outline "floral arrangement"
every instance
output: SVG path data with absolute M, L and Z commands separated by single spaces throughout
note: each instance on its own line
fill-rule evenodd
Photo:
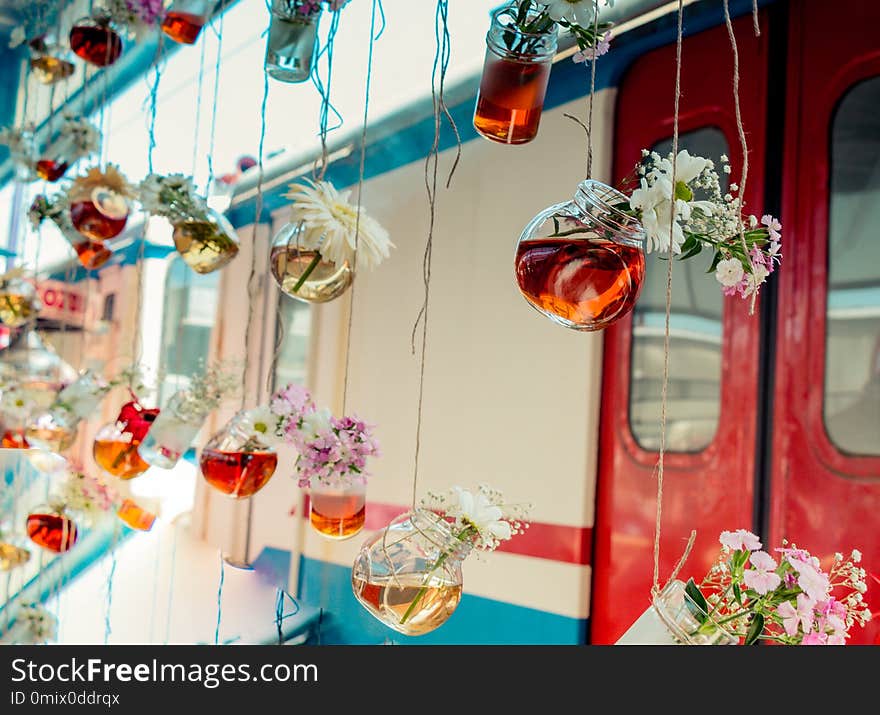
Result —
M 100 131 L 93 125 L 85 119 L 66 115 L 58 136 L 57 141 L 69 140 L 75 148 L 76 155 L 70 157 L 71 164 L 75 159 L 84 157 L 99 151 L 101 146 L 102 137 Z
M 24 644 L 37 645 L 57 638 L 58 630 L 58 618 L 52 614 L 41 604 L 35 604 L 24 605 L 18 610 L 17 620 L 24 625 L 24 634 L 17 636 L 17 642 Z
M 9 127 L 0 129 L 0 144 L 8 147 L 11 156 L 21 170 L 26 171 L 29 175 L 33 173 L 34 167 L 37 159 L 34 141 L 34 128 L 32 123 L 21 127 Z
M 763 216 L 760 223 L 755 216 L 743 217 L 737 184 L 731 184 L 728 192 L 722 195 L 719 176 L 712 161 L 703 157 L 690 155 L 687 150 L 680 151 L 675 159 L 675 182 L 673 186 L 673 156 L 660 157 L 659 153 L 643 150 L 644 161 L 636 168 L 640 186 L 631 193 L 627 204 L 617 207 L 639 219 L 647 234 L 647 251 L 668 251 L 671 240 L 673 252 L 683 260 L 698 255 L 704 248 L 715 252 L 708 272 L 714 272 L 725 295 L 754 296 L 781 259 L 781 223 L 770 215 Z M 730 174 L 729 159 L 722 154 L 721 161 L 724 173 Z
M 573 57 L 574 61 L 580 63 L 593 60 L 607 53 L 610 48 L 611 35 L 609 23 L 597 22 L 596 13 L 599 4 L 598 0 L 514 0 L 506 11 L 513 17 L 515 27 L 521 32 L 527 34 L 539 34 L 548 32 L 554 25 L 569 32 L 577 44 L 579 49 Z M 602 6 L 613 6 L 613 0 L 602 0 Z M 509 46 L 515 41 L 512 32 L 508 40 Z M 516 48 L 527 53 L 528 46 Z
M 282 7 L 283 10 L 289 17 L 298 16 L 304 21 L 310 21 L 322 11 L 322 4 L 327 4 L 327 9 L 333 12 L 338 12 L 347 5 L 350 0 L 284 0 Z
M 864 626 L 871 618 L 871 612 L 864 602 L 866 571 L 857 565 L 861 560 L 861 553 L 854 549 L 847 558 L 838 552 L 826 573 L 817 557 L 785 540 L 782 547 L 775 549 L 776 557 L 764 550 L 758 537 L 747 530 L 741 529 L 733 532 L 725 531 L 720 534 L 721 553 L 699 586 L 691 579 L 686 586 L 686 592 L 695 606 L 692 613 L 704 629 L 723 628 L 749 646 L 762 640 L 788 645 L 844 645 L 854 625 Z
M 386 230 L 362 209 L 358 218 L 358 207 L 350 202 L 350 191 L 338 191 L 331 182 L 306 180 L 305 183 L 289 185 L 290 190 L 285 196 L 294 202 L 291 208 L 291 222 L 301 228 L 296 234 L 297 248 L 318 253 L 293 288 L 294 293 L 299 289 L 322 259 L 340 266 L 345 263 L 355 265 L 355 247 L 357 246 L 357 269 L 366 268 L 373 269 L 390 256 L 390 249 L 394 247 Z
M 134 35 L 146 29 L 156 27 L 161 24 L 165 14 L 164 0 L 101 0 L 96 10 L 98 16 L 125 28 L 130 35 Z
M 37 408 L 39 404 L 31 392 L 11 383 L 10 385 L 0 385 L 0 416 L 2 420 L 15 425 L 23 425 Z
M 235 375 L 231 367 L 222 363 L 215 363 L 198 372 L 189 378 L 189 384 L 186 388 L 179 391 L 180 400 L 175 407 L 179 417 L 185 420 L 201 420 L 206 414 L 219 407 L 223 399 L 236 391 L 240 383 L 239 377 Z
M 274 394 L 265 415 L 271 433 L 297 448 L 298 455 L 295 465 L 299 486 L 305 489 L 318 483 L 326 486 L 343 487 L 356 483 L 365 483 L 369 474 L 366 470 L 367 458 L 380 456 L 379 445 L 372 433 L 372 427 L 355 417 L 336 418 L 326 409 L 316 408 L 309 391 L 295 384 L 290 384 Z
M 115 165 L 109 163 L 103 171 L 97 167 L 90 169 L 85 175 L 74 178 L 67 192 L 68 205 L 73 202 L 91 198 L 95 189 L 109 189 L 124 199 L 129 200 L 136 198 L 135 190 Z
M 192 179 L 181 174 L 174 174 L 166 176 L 155 174 L 149 174 L 140 184 L 138 189 L 140 201 L 145 211 L 155 215 L 163 216 L 174 222 L 190 219 L 206 219 L 208 215 L 208 209 L 207 202 L 196 192 Z
M 67 230 L 75 230 L 69 215 L 69 207 L 66 194 L 62 193 L 53 196 L 37 195 L 29 208 L 28 217 L 31 224 L 35 230 L 47 219 L 53 221 L 63 232 Z
M 120 495 L 100 478 L 88 475 L 80 471 L 68 471 L 50 498 L 50 506 L 58 512 L 73 513 L 87 525 L 93 524 L 100 516 L 109 511 L 116 508 L 121 501 Z

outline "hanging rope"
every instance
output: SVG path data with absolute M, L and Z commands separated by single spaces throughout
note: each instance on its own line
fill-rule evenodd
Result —
M 439 153 L 442 119 L 446 117 L 456 136 L 458 151 L 445 185 L 449 187 L 461 155 L 461 141 L 457 127 L 446 105 L 444 96 L 445 80 L 451 54 L 451 43 L 448 22 L 448 0 L 437 0 L 435 15 L 435 53 L 432 70 L 432 94 L 434 121 L 434 137 L 432 146 L 425 163 L 425 180 L 429 209 L 429 228 L 423 256 L 423 277 L 424 293 L 423 302 L 414 324 L 411 339 L 411 347 L 414 355 L 416 347 L 416 332 L 421 321 L 421 347 L 419 363 L 419 379 L 413 475 L 412 504 L 415 509 L 417 501 L 424 390 L 424 382 L 428 328 L 432 253 L 436 214 L 436 202 L 439 167 Z
M 214 72 L 213 101 L 209 140 L 209 149 L 207 157 L 208 169 L 208 179 L 207 184 L 209 191 L 213 184 L 215 175 L 214 169 L 213 158 L 219 100 L 218 101 L 220 84 L 223 38 L 224 18 L 227 0 L 222 1 L 218 14 L 217 45 Z
M 111 622 L 111 616 L 113 596 L 113 588 L 114 578 L 117 566 L 117 557 L 116 550 L 120 534 L 120 522 L 117 520 L 114 530 L 113 538 L 110 549 L 111 566 L 108 578 L 107 593 L 107 600 L 104 623 L 105 624 L 104 641 L 104 645 L 107 645 L 112 631 Z
M 331 13 L 331 23 L 326 42 L 316 55 L 312 75 L 312 80 L 321 98 L 321 106 L 319 114 L 319 133 L 321 144 L 321 154 L 313 172 L 314 179 L 322 182 L 328 168 L 329 158 L 327 139 L 328 133 L 342 126 L 342 117 L 332 103 L 331 98 L 332 76 L 335 39 L 339 26 L 341 13 L 337 11 Z M 320 59 L 326 55 L 327 69 L 327 76 L 325 81 L 320 78 Z M 332 113 L 338 121 L 333 127 L 329 127 L 329 118 Z
M 597 57 L 594 49 L 594 55 L 591 61 L 589 103 L 588 111 L 587 134 L 588 138 L 587 157 L 587 169 L 586 178 L 592 178 L 593 150 L 593 120 L 594 100 L 596 80 L 596 71 Z M 599 9 L 598 0 L 594 0 L 594 41 L 598 42 L 598 31 Z
M 217 595 L 217 614 L 214 638 L 214 645 L 218 645 L 222 616 L 222 600 L 223 588 L 225 577 L 225 558 L 224 560 L 222 550 L 219 552 L 220 570 L 220 574 Z

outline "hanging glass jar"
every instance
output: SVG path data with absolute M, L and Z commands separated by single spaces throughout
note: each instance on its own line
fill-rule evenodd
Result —
M 239 254 L 239 240 L 233 227 L 225 217 L 209 208 L 205 215 L 182 218 L 172 221 L 174 245 L 185 262 L 195 271 L 200 274 L 210 273 L 223 267 Z
M 42 506 L 35 509 L 28 514 L 26 522 L 26 530 L 29 538 L 37 545 L 53 553 L 63 553 L 71 549 L 76 542 L 79 534 L 76 523 L 64 513 L 64 509 L 58 506 Z
M 151 466 L 141 458 L 138 451 L 139 446 L 148 432 L 159 413 L 159 409 L 145 409 L 135 399 L 122 405 L 115 423 L 106 425 L 96 433 L 93 445 L 93 456 L 97 464 L 109 474 L 124 480 L 132 479 L 140 475 Z
M 46 410 L 53 402 L 63 386 L 77 380 L 77 374 L 73 367 L 60 358 L 56 352 L 47 345 L 36 331 L 26 328 L 8 347 L 0 352 L 0 381 L 12 383 L 17 391 L 22 392 L 29 403 L 33 404 L 35 409 Z
M 0 277 L 0 322 L 11 328 L 19 328 L 36 319 L 37 315 L 42 307 L 33 284 L 22 277 L 17 268 L 14 274 L 8 274 Z
M 166 469 L 172 469 L 184 453 L 189 449 L 204 423 L 210 410 L 203 409 L 204 405 L 197 401 L 188 390 L 180 390 L 172 396 L 167 406 L 163 409 L 138 448 L 141 458 L 151 465 Z
M 506 144 L 522 144 L 533 140 L 537 134 L 553 60 L 557 47 L 557 27 L 554 22 L 550 28 L 542 32 L 525 32 L 517 27 L 515 9 L 509 6 L 494 12 L 486 40 L 487 47 L 473 123 L 478 133 L 490 140 Z
M 4 572 L 8 572 L 28 562 L 31 554 L 27 549 L 18 546 L 6 540 L 0 540 L 0 571 Z
M 162 32 L 176 42 L 190 45 L 195 43 L 204 25 L 210 16 L 214 4 L 213 0 L 174 0 L 166 12 L 161 25 Z
M 24 426 L 12 426 L 4 424 L 2 436 L 0 439 L 0 448 L 5 449 L 30 449 L 30 444 L 27 440 Z
M 272 274 L 279 287 L 286 295 L 306 303 L 324 303 L 334 300 L 346 292 L 353 282 L 354 274 L 347 260 L 340 265 L 326 259 L 316 250 L 307 250 L 299 247 L 300 225 L 291 222 L 282 227 L 273 239 L 270 257 L 270 266 Z
M 116 62 L 122 53 L 123 45 L 120 34 L 107 14 L 97 12 L 90 16 L 82 18 L 74 23 L 70 32 L 69 41 L 71 50 L 82 59 L 89 63 L 99 67 L 106 67 Z
M 369 612 L 384 624 L 406 635 L 420 635 L 430 632 L 445 623 L 459 604 L 462 593 L 461 561 L 470 553 L 473 544 L 458 539 L 447 521 L 432 511 L 419 508 L 395 518 L 388 527 L 367 540 L 356 557 L 351 576 L 354 595 Z
M 85 175 L 75 179 L 68 191 L 69 212 L 71 223 L 78 233 L 93 241 L 103 241 L 119 235 L 125 228 L 130 210 L 129 200 L 134 197 L 127 182 L 120 172 L 111 164 L 103 171 L 95 167 Z
M 580 184 L 572 201 L 551 206 L 536 216 L 525 228 L 517 246 L 515 262 L 516 280 L 523 297 L 538 311 L 564 327 L 582 331 L 602 330 L 631 311 L 641 291 L 645 269 L 645 232 L 639 221 L 618 207 L 627 204 L 627 198 L 615 189 L 596 181 L 588 180 Z
M 236 499 L 243 499 L 253 495 L 266 485 L 275 472 L 277 465 L 277 454 L 274 448 L 268 444 L 250 428 L 250 415 L 248 411 L 239 411 L 225 427 L 214 435 L 205 446 L 200 456 L 200 466 L 204 479 L 213 487 L 224 494 Z
M 78 260 L 82 266 L 88 270 L 94 270 L 104 265 L 112 256 L 112 252 L 102 240 L 90 238 L 84 236 L 74 229 L 67 231 L 62 231 L 62 235 L 68 241 L 75 252 Z
M 317 36 L 321 10 L 320 4 L 298 0 L 272 0 L 271 15 L 264 66 L 265 70 L 269 76 L 277 80 L 288 83 L 304 82 L 310 78 L 317 41 Z
M 366 511 L 366 485 L 361 483 L 336 486 L 329 486 L 319 483 L 309 489 L 310 505 L 310 524 L 315 531 L 323 536 L 338 540 L 347 539 L 359 533 L 364 527 Z
M 131 499 L 124 499 L 116 513 L 119 519 L 133 530 L 142 531 L 150 531 L 155 523 L 156 515 L 142 507 L 138 503 Z
M 85 119 L 68 118 L 63 123 L 58 135 L 40 154 L 35 166 L 36 174 L 42 179 L 49 182 L 54 182 L 60 179 L 76 161 L 98 151 L 101 144 L 101 133 Z
M 64 57 L 65 51 L 60 45 L 49 40 L 44 35 L 33 39 L 28 44 L 31 52 L 31 56 L 29 61 L 33 76 L 41 83 L 45 85 L 50 85 L 66 79 L 73 75 L 75 68 L 73 64 Z
M 620 645 L 737 645 L 739 639 L 713 620 L 710 615 L 687 594 L 685 584 L 677 579 L 668 583 L 661 592 L 652 599 L 652 604 L 615 644 Z

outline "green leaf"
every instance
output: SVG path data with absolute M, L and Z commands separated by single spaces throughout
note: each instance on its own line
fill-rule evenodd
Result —
M 759 613 L 755 613 L 752 620 L 744 642 L 745 645 L 753 645 L 757 642 L 764 629 L 764 617 Z
M 697 243 L 697 239 L 693 234 L 689 234 L 681 245 L 680 249 L 683 254 L 691 250 Z
M 693 616 L 702 624 L 706 621 L 709 608 L 705 598 L 697 586 L 692 578 L 688 580 L 685 588 L 685 592 L 690 599 L 685 601 Z
M 711 263 L 706 272 L 709 273 L 714 273 L 720 260 L 722 260 L 722 255 L 720 252 L 716 252 L 714 257 Z
M 697 255 L 701 252 L 703 246 L 698 240 L 694 246 L 687 251 L 682 250 L 682 253 L 679 258 L 680 260 L 684 260 L 688 259 Z
M 738 584 L 734 582 L 733 587 L 733 593 L 736 600 L 739 605 L 742 605 L 742 597 L 741 590 Z

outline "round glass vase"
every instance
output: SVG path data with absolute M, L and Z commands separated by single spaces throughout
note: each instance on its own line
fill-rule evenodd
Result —
M 589 180 L 580 183 L 572 201 L 554 205 L 541 212 L 526 226 L 518 242 L 515 259 L 515 276 L 520 291 L 528 303 L 539 312 L 562 326 L 579 331 L 594 331 L 603 329 L 631 311 L 641 291 L 645 269 L 645 232 L 638 220 L 623 211 L 628 201 L 622 193 L 600 182 Z
M 309 499 L 310 509 L 309 518 L 312 529 L 322 536 L 335 540 L 342 540 L 350 538 L 361 532 L 364 526 L 366 511 L 366 484 L 354 483 L 347 485 L 332 486 L 319 483 L 309 489 Z
M 737 645 L 740 641 L 721 624 L 717 623 L 710 615 L 687 594 L 685 582 L 674 580 L 668 583 L 661 592 L 652 599 L 652 604 L 617 642 L 617 645 Z
M 108 187 L 90 187 L 86 190 L 80 191 L 71 190 L 69 197 L 70 205 L 69 211 L 71 222 L 78 233 L 95 242 L 100 242 L 117 236 L 124 230 L 130 210 L 129 202 L 120 194 Z
M 78 537 L 78 530 L 75 522 L 60 509 L 49 506 L 41 506 L 31 511 L 28 515 L 26 521 L 26 532 L 31 541 L 41 547 L 53 553 L 58 554 L 68 551 L 74 546 Z
M 173 241 L 178 252 L 186 263 L 197 273 L 206 274 L 222 268 L 239 254 L 239 241 L 234 229 L 225 217 L 210 208 L 207 214 L 201 217 L 183 217 L 172 221 L 173 231 Z
M 123 405 L 116 421 L 101 428 L 95 436 L 93 444 L 93 457 L 97 465 L 110 475 L 125 480 L 133 479 L 144 473 L 151 466 L 141 458 L 138 448 L 149 431 L 154 421 L 160 413 L 158 409 L 145 409 L 134 400 Z
M 112 256 L 112 252 L 102 240 L 87 237 L 71 227 L 66 229 L 62 229 L 61 233 L 75 251 L 77 259 L 86 270 L 96 269 L 104 265 Z
M 202 427 L 208 413 L 199 409 L 195 409 L 193 398 L 186 390 L 180 390 L 173 395 L 168 404 L 160 413 L 138 448 L 141 458 L 151 465 L 165 469 L 171 469 L 176 465 L 182 455 L 189 449 Z
M 202 29 L 210 16 L 214 4 L 212 0 L 174 0 L 168 9 L 161 24 L 161 28 L 164 34 L 176 42 L 183 44 L 194 44 L 199 36 Z
M 31 448 L 39 449 L 59 454 L 71 447 L 76 438 L 78 426 L 81 420 L 67 410 L 51 407 L 48 411 L 38 414 L 29 421 L 25 429 L 25 439 Z
M 209 440 L 202 451 L 199 462 L 202 474 L 207 483 L 222 493 L 234 499 L 244 499 L 252 496 L 265 486 L 274 474 L 277 466 L 277 454 L 274 448 L 245 431 L 243 425 L 247 418 L 247 411 L 242 410 L 235 415 L 229 423 Z
M 348 262 L 339 265 L 326 259 L 316 250 L 309 250 L 299 247 L 299 237 L 302 231 L 298 223 L 287 223 L 273 238 L 270 256 L 270 268 L 274 279 L 283 293 L 295 299 L 311 304 L 329 302 L 343 295 L 350 288 L 355 275 Z
M 0 322 L 11 328 L 19 328 L 36 319 L 38 313 L 42 306 L 36 294 L 36 290 L 30 282 L 20 278 L 14 278 L 0 281 Z
M 554 55 L 557 48 L 557 27 L 554 22 L 548 31 L 534 33 L 524 32 L 515 26 L 515 9 L 508 6 L 494 12 L 486 40 L 487 47 L 473 121 L 475 129 L 485 138 L 504 144 L 522 144 L 532 141 L 537 135 Z
M 29 43 L 31 54 L 29 62 L 33 74 L 39 82 L 45 85 L 51 85 L 67 79 L 73 75 L 75 68 L 73 63 L 65 59 L 66 51 L 61 45 L 53 42 L 47 42 L 45 38 L 38 38 Z
M 77 161 L 82 155 L 77 138 L 69 133 L 60 136 L 41 152 L 35 166 L 36 173 L 40 179 L 49 182 L 55 182 L 62 178 L 73 163 Z
M 298 12 L 303 4 L 298 0 L 272 0 L 270 25 L 268 35 L 264 65 L 265 72 L 272 78 L 285 83 L 296 83 L 308 81 L 311 73 L 317 41 L 317 36 L 321 10 L 305 14 Z
M 367 611 L 390 628 L 407 635 L 421 635 L 434 630 L 447 621 L 460 602 L 462 593 L 462 561 L 470 552 L 472 543 L 459 540 L 450 523 L 432 511 L 418 508 L 394 519 L 385 529 L 368 539 L 361 548 L 354 562 L 351 579 L 354 595 Z
M 82 18 L 74 23 L 70 31 L 69 40 L 70 49 L 79 57 L 94 66 L 105 67 L 114 64 L 119 58 L 123 49 L 123 45 L 121 37 L 108 17 L 99 12 L 89 17 Z

